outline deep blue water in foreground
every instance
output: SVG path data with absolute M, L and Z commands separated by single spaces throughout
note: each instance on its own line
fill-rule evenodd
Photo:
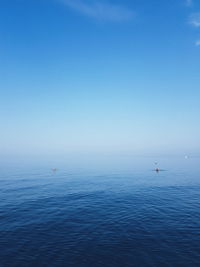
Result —
M 0 266 L 86 266 L 90 267 L 103 266 L 183 266 L 200 266 L 200 159 L 166 160 L 161 161 L 162 167 L 167 170 L 157 173 L 151 170 L 154 166 L 152 159 L 131 159 L 127 165 L 119 162 L 110 166 L 108 162 L 105 166 L 91 163 L 92 167 L 83 166 L 78 168 L 65 165 L 50 167 L 59 167 L 58 171 L 53 174 L 49 166 L 22 166 L 14 167 L 2 166 L 0 176 Z

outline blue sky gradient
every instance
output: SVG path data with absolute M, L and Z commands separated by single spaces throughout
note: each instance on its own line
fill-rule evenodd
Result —
M 180 0 L 123 0 L 23 0 L 2 0 L 0 6 L 0 107 L 1 111 L 0 154 L 5 155 L 57 154 L 91 152 L 99 153 L 166 154 L 200 154 L 200 126 L 199 122 L 200 108 L 200 2 Z

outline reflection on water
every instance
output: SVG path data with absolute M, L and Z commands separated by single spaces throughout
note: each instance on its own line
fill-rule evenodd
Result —
M 31 166 L 3 166 L 0 175 L 0 193 L 1 197 L 0 208 L 0 256 L 2 266 L 115 266 L 200 266 L 200 168 L 199 159 L 158 159 L 159 168 L 167 170 L 159 173 L 154 172 L 155 165 L 152 159 L 132 158 L 128 160 L 123 158 L 116 161 L 87 161 L 77 164 L 68 161 L 65 165 L 57 162 L 56 171 L 51 172 L 55 165 L 41 164 Z

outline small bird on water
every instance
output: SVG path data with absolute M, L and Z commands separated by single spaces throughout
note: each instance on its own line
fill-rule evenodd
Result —
M 157 173 L 160 172 L 160 168 L 157 167 L 153 170 L 156 171 Z M 155 165 L 158 165 L 158 162 L 155 162 Z
M 52 172 L 56 172 L 57 170 L 57 168 L 52 168 Z

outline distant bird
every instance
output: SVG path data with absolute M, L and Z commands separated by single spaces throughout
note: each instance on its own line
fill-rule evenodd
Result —
M 51 168 L 52 172 L 56 172 L 57 170 L 57 168 L 52 168 L 52 170 Z
M 161 169 L 157 167 L 154 169 L 154 171 L 159 172 L 160 170 Z M 158 162 L 155 162 L 156 167 L 158 165 Z

